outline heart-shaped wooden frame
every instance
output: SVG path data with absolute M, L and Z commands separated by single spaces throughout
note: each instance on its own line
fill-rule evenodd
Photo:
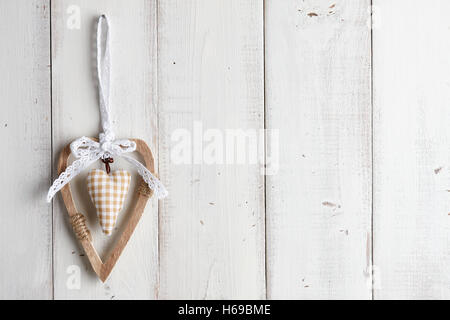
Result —
M 148 187 L 146 183 L 141 179 L 140 185 L 138 185 L 138 196 L 128 222 L 120 237 L 104 263 L 99 256 L 90 238 L 78 238 L 94 270 L 102 282 L 105 282 L 114 267 L 136 227 L 141 217 L 147 202 L 153 193 Z M 141 154 L 148 170 L 154 174 L 154 159 L 150 149 L 144 140 L 136 139 L 129 139 L 136 143 L 136 151 Z M 61 190 L 62 197 L 70 218 L 78 214 L 72 195 L 70 184 L 66 184 Z M 71 152 L 69 143 L 61 152 L 58 163 L 58 174 L 60 174 L 68 167 L 68 160 Z M 93 140 L 99 140 L 91 138 Z

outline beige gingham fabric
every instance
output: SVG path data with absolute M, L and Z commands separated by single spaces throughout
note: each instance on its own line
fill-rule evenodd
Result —
M 98 169 L 92 169 L 87 176 L 87 181 L 88 191 L 97 211 L 98 218 L 103 231 L 107 235 L 111 235 L 116 222 L 119 211 L 122 209 L 125 197 L 128 191 L 131 179 L 130 173 L 124 170 L 119 170 L 112 172 L 108 175 L 105 171 Z

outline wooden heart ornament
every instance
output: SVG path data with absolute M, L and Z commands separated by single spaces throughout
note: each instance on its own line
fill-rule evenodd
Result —
M 88 191 L 92 201 L 96 207 L 98 219 L 101 227 L 104 234 L 111 235 L 116 223 L 117 217 L 122 207 L 130 185 L 131 177 L 130 173 L 125 170 L 117 170 L 108 175 L 104 170 L 94 169 L 89 172 L 86 180 Z
M 104 262 L 100 258 L 94 246 L 90 233 L 86 225 L 84 215 L 78 211 L 74 202 L 70 186 L 70 184 L 66 184 L 61 190 L 62 197 L 72 224 L 74 231 L 84 250 L 94 270 L 103 283 L 107 279 L 134 231 L 141 217 L 148 199 L 152 196 L 153 192 L 142 179 L 137 188 L 138 194 L 134 206 L 124 230 L 112 251 Z M 143 157 L 146 167 L 150 172 L 154 173 L 154 158 L 148 146 L 143 140 L 137 139 L 129 139 L 136 143 L 136 151 Z M 70 144 L 63 149 L 60 155 L 58 165 L 58 173 L 60 174 L 68 167 L 68 160 L 71 153 Z
M 154 160 L 150 149 L 143 140 L 135 139 L 116 139 L 112 126 L 109 102 L 110 82 L 110 74 L 109 25 L 107 17 L 103 15 L 98 18 L 97 29 L 97 66 L 100 118 L 103 131 L 99 135 L 99 139 L 84 137 L 80 137 L 65 147 L 60 156 L 58 163 L 58 176 L 50 187 L 47 196 L 47 202 L 51 202 L 54 195 L 60 190 L 69 215 L 73 229 L 83 248 L 94 270 L 103 282 L 107 279 L 117 261 L 125 247 L 141 217 L 147 201 L 153 194 L 160 199 L 164 198 L 168 193 L 164 186 L 154 174 Z M 69 182 L 76 176 L 96 161 L 101 160 L 105 165 L 106 173 L 101 170 L 93 170 L 88 176 L 88 191 L 96 208 L 103 232 L 110 235 L 117 220 L 117 215 L 122 208 L 130 183 L 130 174 L 123 170 L 114 172 L 109 177 L 110 169 L 109 164 L 113 162 L 115 158 L 122 158 L 133 166 L 141 177 L 137 188 L 138 193 L 125 228 L 112 251 L 104 263 L 100 258 L 93 244 L 91 235 L 86 223 L 85 216 L 77 210 L 72 195 Z M 127 154 L 137 151 L 143 158 L 144 164 Z M 76 159 L 69 165 L 68 160 L 71 153 Z

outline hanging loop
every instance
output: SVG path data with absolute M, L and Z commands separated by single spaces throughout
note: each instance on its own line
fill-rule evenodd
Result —
M 97 30 L 97 71 L 99 95 L 99 103 L 101 119 L 101 123 L 103 131 L 103 140 L 110 142 L 114 140 L 114 134 L 111 125 L 109 100 L 110 92 L 110 67 L 111 63 L 110 56 L 110 34 L 109 29 L 110 29 L 108 20 L 104 14 L 98 19 Z

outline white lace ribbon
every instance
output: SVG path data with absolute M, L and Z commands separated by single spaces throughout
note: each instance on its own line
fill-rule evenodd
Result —
M 125 154 L 135 151 L 136 147 L 136 143 L 129 140 L 115 140 L 115 136 L 111 127 L 109 102 L 110 64 L 109 39 L 109 24 L 106 16 L 102 15 L 98 20 L 97 35 L 97 68 L 99 87 L 99 102 L 102 127 L 103 131 L 99 136 L 99 143 L 87 137 L 82 137 L 72 142 L 70 146 L 72 154 L 77 158 L 53 183 L 48 192 L 47 201 L 50 202 L 53 196 L 83 170 L 96 161 L 102 159 L 113 157 L 121 157 L 136 167 L 138 172 L 153 191 L 157 198 L 164 198 L 168 194 L 162 183 L 142 164 L 138 161 Z

